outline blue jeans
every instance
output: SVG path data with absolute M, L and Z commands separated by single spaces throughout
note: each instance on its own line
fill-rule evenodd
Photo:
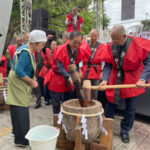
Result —
M 121 122 L 121 131 L 119 131 L 123 134 L 128 134 L 128 133 L 132 128 L 134 122 L 136 110 L 136 103 L 138 96 L 137 97 L 127 98 L 125 99 L 126 105 L 125 111 L 124 113 L 124 117 Z M 116 111 L 117 105 L 109 102 L 110 101 L 107 101 L 105 109 L 105 117 L 110 118 L 114 118 L 114 115 Z

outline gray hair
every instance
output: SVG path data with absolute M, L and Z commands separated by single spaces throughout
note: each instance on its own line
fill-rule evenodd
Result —
M 19 39 L 23 40 L 24 39 L 20 36 L 19 35 L 16 39 L 16 41 Z
M 119 35 L 126 35 L 126 31 L 123 25 L 117 25 L 113 26 L 113 28 L 111 29 L 111 33 L 117 32 Z
M 81 32 L 75 30 L 69 35 L 69 39 L 71 39 L 71 40 L 75 37 L 79 36 L 83 37 L 83 34 L 82 36 Z
M 99 33 L 97 29 L 95 28 L 91 29 L 91 30 L 89 34 L 93 33 L 91 32 L 96 32 L 99 37 Z
M 73 6 L 72 9 L 73 10 L 74 9 L 78 9 L 78 7 L 77 6 Z

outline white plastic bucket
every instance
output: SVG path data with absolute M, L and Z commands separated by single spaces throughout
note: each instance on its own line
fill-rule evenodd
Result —
M 42 126 L 38 126 L 31 129 L 29 131 L 25 137 L 25 138 L 29 140 L 29 143 L 32 149 L 33 150 L 55 150 L 56 146 L 57 138 L 59 134 L 60 130 L 57 128 L 52 126 L 44 125 L 40 125 Z

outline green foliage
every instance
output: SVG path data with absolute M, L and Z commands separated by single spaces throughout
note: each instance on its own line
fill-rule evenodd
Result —
M 43 8 L 49 11 L 49 29 L 52 30 L 56 31 L 58 34 L 66 31 L 65 20 L 67 14 L 72 12 L 72 7 L 74 6 L 78 6 L 79 10 L 79 15 L 81 15 L 83 17 L 84 21 L 82 28 L 82 33 L 84 34 L 88 34 L 90 30 L 94 27 L 95 27 L 95 16 L 94 12 L 89 10 L 88 8 L 92 1 L 93 0 L 78 0 L 74 1 L 70 0 L 33 0 L 33 9 Z M 107 26 L 109 22 L 109 19 L 107 18 L 104 18 L 105 24 L 105 26 Z M 106 15 L 104 16 L 106 17 Z
M 61 33 L 66 31 L 65 19 L 67 14 L 72 12 L 72 7 L 74 6 L 78 6 L 79 11 L 79 15 L 80 15 L 83 17 L 84 21 L 82 28 L 82 32 L 84 35 L 88 34 L 90 30 L 94 27 L 95 27 L 96 22 L 95 21 L 95 14 L 93 11 L 89 10 L 89 6 L 92 2 L 92 0 L 74 0 L 76 1 L 70 0 L 32 0 L 32 3 L 33 9 L 43 8 L 49 11 L 49 29 L 57 32 L 57 35 L 60 35 Z M 20 0 L 13 0 L 13 7 L 11 16 L 9 29 L 7 37 L 7 39 L 5 47 L 7 47 L 9 44 L 12 38 L 16 32 L 19 33 L 20 31 Z M 104 25 L 107 26 L 109 22 L 109 20 L 105 14 L 104 23 Z M 98 0 L 100 1 L 102 0 Z
M 85 35 L 89 34 L 89 32 L 94 26 L 95 28 L 96 22 L 94 21 L 95 15 L 93 11 L 91 12 L 87 11 L 83 11 L 80 13 L 78 14 L 80 15 L 84 18 L 84 22 L 82 28 L 82 34 Z
M 94 23 L 93 17 L 94 13 L 93 12 L 89 12 L 88 7 L 90 4 L 92 0 L 78 0 L 74 1 L 70 0 L 34 0 L 33 3 L 33 9 L 44 8 L 49 11 L 49 29 L 52 30 L 59 32 L 59 33 L 64 32 L 65 32 L 66 29 L 65 22 L 66 15 L 69 13 L 71 13 L 73 5 L 74 6 L 78 6 L 79 10 L 79 15 L 81 15 L 84 19 L 84 24 L 82 29 L 83 31 L 83 33 L 87 34 L 92 27 Z
M 144 25 L 143 30 L 144 31 L 150 31 L 150 20 L 143 20 L 141 23 Z
M 13 5 L 11 17 L 12 21 L 13 21 L 15 30 L 18 30 L 20 27 L 20 0 L 13 0 Z
M 110 22 L 110 17 L 109 19 L 105 13 L 104 14 L 104 19 L 102 14 L 101 19 L 101 26 L 103 27 L 104 26 L 104 29 L 107 28 Z M 103 23 L 104 21 L 104 24 Z

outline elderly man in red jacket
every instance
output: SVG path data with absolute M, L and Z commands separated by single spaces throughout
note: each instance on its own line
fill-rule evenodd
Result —
M 104 52 L 102 56 L 104 61 L 106 62 L 103 73 L 103 80 L 100 84 L 100 90 L 104 90 L 103 86 L 109 84 L 109 85 L 120 84 L 136 84 L 136 88 L 131 88 L 116 90 L 106 90 L 106 94 L 108 101 L 106 105 L 105 112 L 105 116 L 108 117 L 113 118 L 115 113 L 118 102 L 120 98 L 125 98 L 126 106 L 125 111 L 124 118 L 121 122 L 121 127 L 120 132 L 121 140 L 125 143 L 129 143 L 129 135 L 128 133 L 131 129 L 133 125 L 135 117 L 136 106 L 136 102 L 140 94 L 144 93 L 144 89 L 145 83 L 149 81 L 148 80 L 150 75 L 150 53 L 149 55 L 150 47 L 150 41 L 141 38 L 135 37 L 127 36 L 124 27 L 121 25 L 117 25 L 112 28 L 111 33 L 112 42 L 108 43 Z
M 16 44 L 8 46 L 7 50 L 10 52 L 11 56 L 11 60 L 13 61 L 14 53 L 15 55 L 16 49 L 17 49 L 23 45 L 22 41 L 23 43 L 23 39 L 21 37 L 17 37 L 16 42 Z
M 7 72 L 8 74 L 10 70 L 12 65 L 14 55 L 17 49 L 23 45 L 22 41 L 23 41 L 21 37 L 17 37 L 16 42 L 17 43 L 9 46 L 8 47 L 6 52 L 10 55 L 8 56 L 10 56 L 8 60 L 7 58 L 8 64 L 7 68 Z
M 84 21 L 81 16 L 78 15 L 78 7 L 76 6 L 75 5 L 72 9 L 72 14 L 68 14 L 66 18 L 65 25 L 66 23 L 67 28 L 66 32 L 70 33 L 74 31 L 74 30 L 81 31 L 81 28 L 82 24 Z
M 91 80 L 91 83 L 93 86 L 101 84 L 100 83 L 100 74 L 102 71 L 102 63 L 100 59 L 99 58 L 100 54 L 101 56 L 105 48 L 105 44 L 99 42 L 98 39 L 98 33 L 97 29 L 92 29 L 90 33 L 90 40 L 86 41 L 84 41 L 80 48 L 81 48 L 81 52 L 82 52 L 84 56 L 83 63 L 82 72 L 83 70 L 83 79 L 87 80 L 87 79 Z M 98 90 L 93 90 L 92 93 L 92 99 L 93 99 L 97 100 L 98 96 Z

